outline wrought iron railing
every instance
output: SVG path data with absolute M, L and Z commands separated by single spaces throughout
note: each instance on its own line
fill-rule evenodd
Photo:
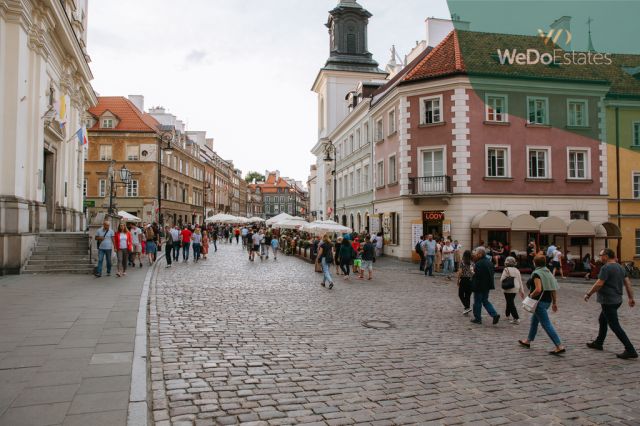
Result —
M 412 189 L 412 195 L 427 195 L 448 194 L 452 194 L 451 177 L 449 176 L 431 176 L 427 177 L 422 177 L 410 178 Z

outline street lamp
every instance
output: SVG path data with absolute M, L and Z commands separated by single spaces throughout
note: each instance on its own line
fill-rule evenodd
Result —
M 161 152 L 165 152 L 167 155 L 171 155 L 173 151 L 171 144 L 173 140 L 174 136 L 172 132 L 166 132 L 159 135 L 158 140 L 158 153 L 157 157 L 158 167 L 157 184 L 158 188 L 157 192 L 158 204 L 158 221 L 160 225 L 163 225 L 164 219 L 161 213 L 162 187 L 161 171 L 162 169 Z
M 116 161 L 112 161 L 109 166 L 108 173 L 110 181 L 109 196 L 109 206 L 108 210 L 109 214 L 113 216 L 115 215 L 115 211 L 113 203 L 114 201 L 114 188 L 117 188 L 117 186 L 123 186 L 125 187 L 129 185 L 131 181 L 131 171 L 125 167 L 127 165 L 123 165 L 119 172 L 120 182 L 115 181 L 116 175 L 114 168 L 115 162 Z
M 332 173 L 333 177 L 333 209 L 334 221 L 338 224 L 338 218 L 336 209 L 337 203 L 337 148 L 332 141 L 328 141 L 325 145 L 325 157 L 324 159 L 325 163 L 329 163 L 333 160 L 334 166 Z

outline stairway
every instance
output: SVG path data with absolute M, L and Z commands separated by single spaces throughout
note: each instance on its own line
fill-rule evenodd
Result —
M 31 255 L 23 268 L 23 273 L 66 273 L 89 274 L 93 272 L 94 266 L 90 260 L 89 247 L 89 236 L 85 233 L 44 232 L 39 234 L 36 244 Z

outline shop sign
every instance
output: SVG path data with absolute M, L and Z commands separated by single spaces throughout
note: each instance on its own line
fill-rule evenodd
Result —
M 95 207 L 95 200 L 84 200 L 84 207 L 91 207 L 91 208 Z
M 423 211 L 423 221 L 440 221 L 444 220 L 445 216 L 443 211 Z

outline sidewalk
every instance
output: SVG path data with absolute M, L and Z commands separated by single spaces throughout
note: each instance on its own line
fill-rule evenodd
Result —
M 0 426 L 39 425 L 125 425 L 127 421 L 135 334 L 140 297 L 148 267 L 129 269 L 127 278 L 105 277 L 97 279 L 90 275 L 31 275 L 9 276 L 0 279 Z

